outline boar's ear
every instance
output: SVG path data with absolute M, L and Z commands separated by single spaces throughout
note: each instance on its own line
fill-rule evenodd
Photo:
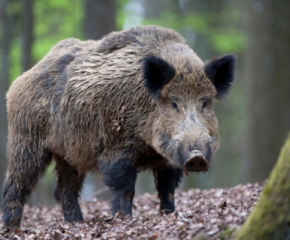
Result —
M 168 63 L 161 58 L 160 57 L 152 56 L 148 56 L 144 58 L 143 63 L 143 77 L 145 81 L 145 86 L 148 90 L 149 94 L 154 97 L 156 97 L 160 92 L 166 84 L 167 84 L 172 80 L 175 75 L 175 69 Z
M 236 56 L 234 55 L 226 55 L 213 59 L 205 64 L 205 72 L 207 76 L 213 83 L 217 91 L 217 98 L 221 98 L 227 95 L 230 89 L 235 76 L 235 66 Z

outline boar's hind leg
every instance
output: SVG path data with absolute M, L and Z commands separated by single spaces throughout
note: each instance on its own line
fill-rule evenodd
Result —
M 100 168 L 103 175 L 103 179 L 106 185 L 113 191 L 114 195 L 112 202 L 112 212 L 114 216 L 118 211 L 124 216 L 128 215 L 132 215 L 132 205 L 135 192 L 135 184 L 137 176 L 137 170 L 132 161 L 128 160 L 120 160 L 110 165 L 104 165 Z
M 31 142 L 26 140 L 20 141 L 21 137 L 16 140 L 14 139 L 8 139 L 7 150 L 8 165 L 5 182 L 3 188 L 3 220 L 6 228 L 20 228 L 20 224 L 23 211 L 23 207 L 32 190 L 35 186 L 39 177 L 43 174 L 46 168 L 51 161 L 52 155 L 49 150 L 41 148 L 41 144 L 35 142 Z
M 177 168 L 161 167 L 160 168 L 154 169 L 153 172 L 155 179 L 155 184 L 158 192 L 158 196 L 160 200 L 160 211 L 164 210 L 166 214 L 168 214 L 175 211 L 175 207 L 174 198 L 175 188 L 177 188 L 180 181 L 181 181 L 182 175 L 182 170 Z
M 54 195 L 56 199 L 61 205 L 65 220 L 65 221 L 69 222 L 82 221 L 83 219 L 82 213 L 78 202 L 79 194 L 82 188 L 85 178 L 85 174 L 79 174 L 76 168 L 70 165 L 62 159 L 56 156 L 56 158 L 57 185 L 55 190 Z

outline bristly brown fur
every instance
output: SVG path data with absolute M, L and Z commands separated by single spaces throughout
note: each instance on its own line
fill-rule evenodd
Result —
M 129 29 L 125 31 L 112 33 L 98 41 L 70 39 L 61 41 L 37 64 L 14 81 L 7 94 L 8 130 L 7 156 L 9 161 L 6 179 L 4 185 L 4 223 L 10 227 L 19 227 L 21 219 L 23 203 L 54 156 L 56 160 L 59 180 L 56 196 L 61 203 L 67 221 L 83 220 L 77 201 L 78 195 L 86 172 L 94 170 L 112 174 L 112 169 L 123 169 L 118 164 L 123 162 L 126 166 L 126 173 L 135 181 L 135 170 L 149 168 L 154 169 L 155 174 L 162 182 L 162 169 L 166 169 L 166 178 L 170 178 L 171 163 L 175 180 L 168 180 L 172 185 L 159 196 L 164 196 L 163 206 L 170 206 L 174 211 L 174 202 L 167 205 L 168 196 L 174 194 L 174 190 L 181 178 L 180 164 L 171 160 L 173 153 L 167 141 L 175 135 L 184 141 L 196 143 L 198 138 L 213 137 L 212 153 L 218 149 L 217 123 L 210 101 L 209 111 L 196 114 L 197 124 L 193 127 L 188 118 L 177 114 L 171 107 L 170 103 L 177 95 L 180 106 L 179 112 L 187 113 L 196 105 L 195 112 L 199 107 L 200 96 L 205 96 L 209 99 L 216 97 L 216 90 L 213 84 L 205 75 L 203 62 L 189 47 L 181 36 L 174 31 L 156 26 L 146 26 Z M 157 56 L 175 68 L 173 79 L 162 88 L 158 98 L 154 99 L 150 95 L 143 78 L 142 63 L 147 56 Z M 134 193 L 131 185 L 130 189 L 121 188 L 116 201 L 122 198 L 124 190 L 132 202 Z M 180 129 L 198 132 L 197 136 L 180 137 Z M 124 174 L 120 171 L 117 175 L 122 179 Z M 70 201 L 73 210 L 65 205 Z M 168 109 L 163 116 L 161 109 Z M 158 188 L 166 184 L 158 182 Z M 125 213 L 130 208 L 128 203 Z

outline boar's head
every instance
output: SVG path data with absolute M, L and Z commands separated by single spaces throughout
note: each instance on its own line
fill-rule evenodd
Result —
M 219 146 L 218 124 L 213 107 L 213 100 L 223 98 L 229 91 L 234 77 L 235 55 L 225 55 L 214 59 L 206 63 L 202 62 L 192 51 L 190 55 L 186 54 L 181 56 L 172 54 L 163 56 L 148 56 L 143 61 L 143 74 L 144 82 L 150 96 L 156 104 L 156 113 L 153 120 L 151 145 L 154 149 L 165 158 L 169 160 L 171 164 L 175 166 L 191 172 L 208 171 L 212 157 Z

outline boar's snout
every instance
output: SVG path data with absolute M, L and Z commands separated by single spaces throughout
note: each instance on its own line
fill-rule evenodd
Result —
M 204 156 L 199 150 L 195 150 L 190 153 L 190 157 L 188 158 L 184 164 L 185 169 L 190 172 L 194 172 L 207 171 L 209 166 L 207 161 L 206 161 Z

